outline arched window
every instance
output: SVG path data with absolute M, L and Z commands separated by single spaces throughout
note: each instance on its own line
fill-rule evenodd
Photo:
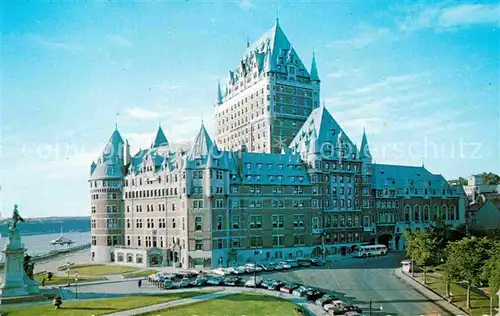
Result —
M 404 214 L 404 218 L 406 222 L 409 222 L 410 220 L 411 207 L 408 205 L 405 206 Z
M 414 208 L 414 221 L 417 222 L 421 220 L 420 207 L 421 206 L 417 205 Z
M 447 219 L 448 221 L 448 210 L 446 205 L 442 205 L 441 208 L 441 215 L 442 219 L 446 221 Z
M 428 222 L 430 217 L 430 212 L 429 207 L 430 206 L 426 205 L 425 204 L 423 214 L 423 218 L 424 222 Z
M 456 209 L 455 205 L 450 205 L 449 210 L 450 221 L 451 220 L 458 220 L 457 207 Z
M 439 216 L 439 207 L 436 205 L 433 206 L 432 219 L 434 221 L 436 221 Z

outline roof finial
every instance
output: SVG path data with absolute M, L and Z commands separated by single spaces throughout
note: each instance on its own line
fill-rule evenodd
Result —
M 279 27 L 279 10 L 277 7 L 276 12 L 276 27 Z
M 421 164 L 422 168 L 425 168 L 424 163 L 424 158 L 422 158 L 422 160 Z
M 250 46 L 249 37 L 247 34 L 247 41 L 246 45 L 247 43 L 247 48 Z
M 118 111 L 116 114 L 115 126 L 115 130 L 118 130 L 118 123 L 119 115 L 120 115 Z

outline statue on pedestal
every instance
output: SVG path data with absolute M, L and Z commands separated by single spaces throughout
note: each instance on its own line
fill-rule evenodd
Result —
M 34 264 L 31 260 L 31 256 L 27 255 L 23 244 L 21 241 L 21 236 L 18 227 L 18 223 L 26 221 L 20 216 L 17 204 L 14 207 L 11 224 L 9 227 L 9 241 L 3 250 L 4 256 L 4 275 L 3 282 L 1 286 L 0 302 L 3 303 L 3 300 L 26 296 L 39 297 L 40 295 L 40 291 L 37 282 L 33 280 L 33 274 Z

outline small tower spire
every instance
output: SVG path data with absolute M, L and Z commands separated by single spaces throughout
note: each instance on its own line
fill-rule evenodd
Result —
M 313 49 L 312 65 L 311 63 L 310 79 L 311 81 L 315 81 L 320 82 L 320 81 L 316 64 L 315 56 L 315 52 Z
M 246 42 L 247 47 L 246 45 L 247 49 L 250 45 L 249 38 L 247 34 L 247 40 L 246 38 L 247 44 Z
M 276 21 L 275 25 L 276 27 L 280 27 L 279 24 L 279 10 L 277 7 L 276 12 Z
M 222 99 L 223 99 L 220 83 L 220 79 L 218 80 L 217 95 L 217 105 L 222 104 Z

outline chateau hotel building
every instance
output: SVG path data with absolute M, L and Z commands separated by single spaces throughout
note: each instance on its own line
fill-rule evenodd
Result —
M 103 152 L 91 166 L 89 182 L 91 198 L 92 259 L 96 262 L 110 262 L 148 266 L 215 267 L 241 264 L 252 261 L 275 261 L 289 258 L 345 255 L 355 246 L 371 242 L 385 243 L 392 249 L 403 250 L 405 230 L 425 229 L 439 217 L 454 225 L 464 222 L 465 210 L 465 195 L 439 175 L 433 174 L 423 167 L 374 164 L 365 132 L 358 149 L 325 107 L 319 103 L 320 81 L 314 57 L 310 69 L 306 68 L 277 22 L 275 26 L 247 49 L 238 67 L 230 72 L 229 82 L 222 86 L 219 82 L 215 107 L 216 134 L 214 143 L 202 124 L 191 148 L 184 150 L 173 150 L 160 126 L 150 147 L 131 156 L 129 143 L 123 140 L 118 130 L 113 132 Z

